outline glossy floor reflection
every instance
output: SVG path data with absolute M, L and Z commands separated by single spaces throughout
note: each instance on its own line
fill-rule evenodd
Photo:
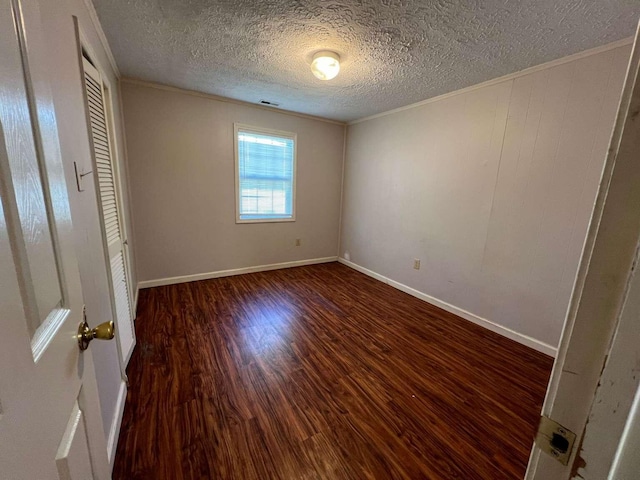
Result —
M 523 477 L 552 362 L 548 357 L 441 310 L 339 264 L 333 263 L 141 290 L 136 326 L 138 343 L 129 367 L 130 386 L 114 469 L 114 479 L 180 479 L 184 478 L 247 479 L 514 479 Z

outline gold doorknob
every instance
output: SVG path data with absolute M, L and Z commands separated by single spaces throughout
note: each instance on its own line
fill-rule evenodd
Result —
M 114 338 L 115 332 L 115 326 L 113 321 L 105 322 L 92 329 L 87 325 L 86 319 L 79 325 L 78 332 L 78 342 L 80 350 L 83 351 L 87 349 L 91 341 L 96 338 L 102 340 L 110 340 Z

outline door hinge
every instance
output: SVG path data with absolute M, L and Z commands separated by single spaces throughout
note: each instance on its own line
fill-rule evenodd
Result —
M 540 421 L 535 440 L 536 445 L 543 451 L 553 457 L 564 465 L 567 465 L 573 449 L 577 435 L 553 420 L 545 416 L 541 416 Z

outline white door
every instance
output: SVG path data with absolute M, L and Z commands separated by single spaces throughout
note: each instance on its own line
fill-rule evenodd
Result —
M 85 101 L 93 155 L 93 167 L 95 172 L 96 190 L 99 194 L 98 202 L 105 250 L 108 256 L 107 263 L 111 286 L 112 306 L 116 316 L 117 332 L 121 358 L 121 365 L 125 368 L 135 345 L 135 335 L 131 305 L 131 294 L 126 265 L 126 242 L 121 214 L 118 176 L 114 163 L 110 125 L 105 100 L 104 87 L 100 73 L 87 59 L 83 58 Z
M 4 479 L 106 479 L 110 477 L 105 439 L 100 414 L 92 357 L 88 352 L 80 352 L 77 339 L 78 326 L 83 321 L 83 301 L 74 247 L 67 189 L 58 142 L 54 107 L 44 65 L 47 46 L 42 41 L 38 6 L 34 0 L 0 0 L 0 156 L 0 310 L 2 331 L 0 337 L 0 477 Z
M 540 480 L 564 480 L 580 474 L 580 478 L 600 480 L 606 479 L 618 446 L 640 377 L 637 348 L 630 357 L 628 349 L 638 345 L 638 323 L 636 319 L 639 311 L 640 285 L 633 275 L 637 268 L 640 233 L 640 84 L 637 77 L 640 72 L 640 52 L 636 35 L 626 79 L 596 202 L 557 357 L 553 370 L 542 413 L 576 435 L 575 444 L 565 465 L 535 446 L 532 451 L 526 478 Z M 629 391 L 617 397 L 625 400 L 617 405 L 603 404 L 614 398 L 608 391 L 612 390 Z

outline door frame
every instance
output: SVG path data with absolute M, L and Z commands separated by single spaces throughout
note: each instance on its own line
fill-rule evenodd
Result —
M 128 211 L 123 211 L 124 202 L 122 188 L 127 184 L 123 182 L 120 173 L 123 168 L 120 161 L 118 136 L 115 123 L 114 102 L 119 100 L 118 91 L 112 88 L 112 83 L 104 72 L 109 70 L 105 69 L 90 40 L 85 34 L 77 16 L 72 15 L 76 53 L 76 62 L 80 79 L 81 97 L 85 119 L 86 132 L 89 150 L 89 168 L 94 172 L 93 183 L 96 205 L 95 212 L 99 225 L 103 254 L 102 259 L 105 269 L 111 315 L 119 328 L 122 326 L 117 323 L 117 314 L 108 245 L 103 219 L 103 214 L 91 128 L 86 96 L 86 89 L 83 63 L 85 54 L 89 57 L 93 67 L 99 72 L 104 90 L 105 114 L 111 151 L 112 171 L 114 178 L 115 198 L 119 214 L 119 227 L 124 241 L 130 238 L 127 220 Z M 121 384 L 113 410 L 112 422 L 105 432 L 109 465 L 113 468 L 124 410 L 127 391 L 129 385 L 126 368 L 136 344 L 135 336 L 130 350 L 123 360 L 122 347 L 119 334 L 116 332 L 115 338 Z M 135 306 L 132 302 L 133 288 L 131 281 L 131 257 L 127 245 L 123 245 L 124 268 L 128 283 L 127 295 L 131 308 L 131 328 L 134 329 L 135 313 Z M 96 370 L 103 367 L 94 362 Z M 128 329 L 129 325 L 123 327 Z
M 577 435 L 576 443 L 566 466 L 541 451 L 537 444 L 533 446 L 525 478 L 529 480 L 566 479 L 575 476 L 591 459 L 584 457 L 583 443 L 585 431 L 603 372 L 613 352 L 612 347 L 616 333 L 621 329 L 625 305 L 638 259 L 638 248 L 640 237 L 640 214 L 632 207 L 640 205 L 640 164 L 636 161 L 640 156 L 640 49 L 638 43 L 639 24 L 631 56 L 597 196 L 557 355 L 541 414 L 552 419 Z M 602 446 L 611 439 L 601 438 Z

